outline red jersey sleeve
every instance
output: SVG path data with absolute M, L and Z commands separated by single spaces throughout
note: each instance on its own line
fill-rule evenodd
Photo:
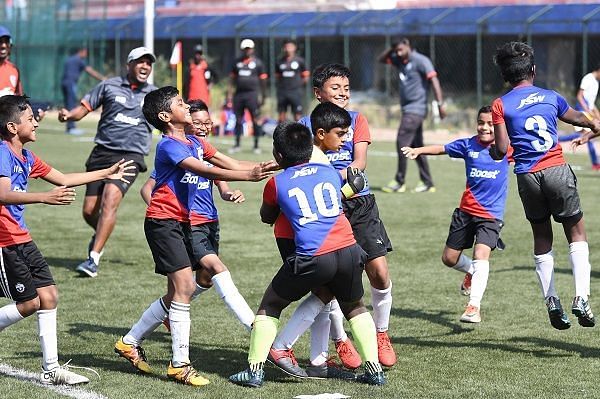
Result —
M 514 163 L 514 155 L 513 157 L 514 150 L 512 146 L 510 145 L 509 144 L 507 151 L 506 156 L 509 163 Z
M 357 114 L 356 121 L 354 129 L 353 143 L 364 142 L 371 143 L 370 132 L 367 120 L 362 114 Z
M 37 178 L 46 176 L 51 170 L 53 168 L 50 166 L 34 154 L 32 153 L 34 160 L 30 174 L 31 179 L 32 178 Z
M 217 149 L 213 146 L 209 142 L 202 138 L 200 138 L 200 141 L 203 147 L 203 160 L 207 160 L 213 157 L 217 151 Z
M 275 178 L 271 177 L 267 183 L 264 188 L 263 195 L 263 203 L 270 206 L 277 206 L 277 191 L 276 187 Z
M 492 106 L 492 117 L 493 123 L 494 125 L 501 124 L 505 123 L 504 118 L 503 102 L 502 102 L 501 98 L 498 98 L 493 101 Z

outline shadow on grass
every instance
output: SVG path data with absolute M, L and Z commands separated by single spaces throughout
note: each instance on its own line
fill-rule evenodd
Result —
M 581 358 L 600 358 L 600 348 L 596 347 L 586 346 L 578 344 L 546 339 L 535 337 L 516 337 L 509 340 L 512 342 L 526 344 L 534 344 L 540 347 L 545 347 L 549 350 L 557 349 L 569 352 L 578 353 Z
M 69 258 L 65 258 L 51 257 L 45 256 L 45 258 L 50 267 L 59 268 L 63 268 L 75 271 L 75 268 L 84 260 L 83 257 Z
M 402 318 L 415 319 L 419 319 L 427 321 L 449 329 L 450 332 L 442 335 L 455 335 L 472 332 L 474 327 L 467 324 L 456 322 L 456 314 L 448 311 L 428 312 L 416 309 L 405 309 L 393 308 L 391 312 L 392 315 Z
M 535 266 L 531 265 L 532 266 L 525 266 L 519 265 L 508 269 L 504 269 L 495 271 L 494 273 L 499 273 L 516 271 L 520 271 L 535 272 Z M 572 275 L 572 268 L 554 268 L 555 273 L 563 274 Z M 592 278 L 600 278 L 600 271 L 592 270 L 591 275 Z

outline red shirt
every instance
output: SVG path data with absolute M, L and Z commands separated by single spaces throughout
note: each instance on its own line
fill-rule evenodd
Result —
M 7 95 L 22 95 L 23 91 L 20 79 L 20 74 L 18 68 L 13 64 L 7 60 L 2 64 L 0 64 L 0 96 Z
M 191 62 L 189 68 L 190 77 L 189 82 L 189 89 L 188 100 L 202 100 L 208 105 L 210 105 L 210 96 L 206 74 L 208 71 L 208 65 L 205 60 L 201 60 L 201 62 L 197 64 L 195 62 Z

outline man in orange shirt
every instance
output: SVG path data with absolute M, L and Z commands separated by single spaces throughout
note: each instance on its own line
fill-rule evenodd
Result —
M 18 68 L 12 63 L 8 59 L 10 55 L 12 43 L 10 31 L 5 27 L 0 25 L 0 96 L 9 95 L 23 95 L 23 90 L 20 78 L 20 74 Z
M 188 101 L 197 100 L 201 100 L 210 106 L 210 100 L 211 72 L 209 69 L 207 61 L 203 56 L 203 46 L 199 44 L 194 47 L 194 58 L 190 60 L 189 71 L 190 74 L 189 83 Z

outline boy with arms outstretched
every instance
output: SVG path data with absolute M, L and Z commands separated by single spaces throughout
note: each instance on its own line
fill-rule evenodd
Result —
M 512 90 L 493 102 L 493 119 L 496 144 L 489 151 L 494 159 L 502 159 L 508 150 L 509 140 L 513 149 L 519 194 L 524 208 L 525 214 L 531 225 L 534 239 L 534 258 L 537 275 L 548 312 L 551 325 L 561 331 L 570 327 L 570 322 L 562 307 L 554 285 L 554 258 L 552 249 L 553 237 L 550 215 L 562 225 L 569 245 L 569 253 L 573 271 L 575 294 L 571 308 L 581 326 L 594 327 L 595 320 L 589 304 L 591 266 L 589 262 L 589 252 L 575 176 L 563 156 L 557 133 L 557 120 L 590 129 L 597 135 L 600 131 L 600 123 L 584 113 L 572 109 L 563 97 L 553 91 L 534 86 L 535 68 L 533 49 L 525 43 L 508 42 L 497 49 L 494 60 L 499 67 L 504 80 L 511 84 Z
M 362 303 L 363 290 L 361 276 L 366 254 L 357 244 L 348 221 L 343 215 L 339 194 L 342 183 L 339 173 L 329 165 L 309 162 L 313 148 L 311 132 L 304 126 L 297 123 L 282 123 L 274 131 L 274 155 L 277 162 L 284 168 L 283 172 L 269 180 L 264 190 L 260 215 L 263 222 L 273 224 L 281 211 L 291 225 L 294 233 L 296 248 L 295 253 L 286 260 L 265 292 L 252 329 L 247 369 L 231 376 L 229 381 L 243 386 L 260 387 L 264 379 L 264 365 L 277 332 L 278 320 L 283 309 L 312 290 L 325 285 L 338 300 L 344 315 L 348 319 L 360 352 L 365 359 L 365 374 L 358 377 L 359 381 L 374 385 L 384 385 L 385 379 L 377 355 L 377 347 L 375 327 L 373 320 Z
M 365 268 L 371 287 L 373 314 L 377 330 L 379 360 L 382 365 L 390 367 L 396 363 L 396 356 L 387 332 L 392 303 L 392 284 L 390 280 L 386 255 L 393 248 L 379 214 L 375 198 L 367 184 L 358 194 L 342 201 L 345 216 L 349 220 L 358 243 L 366 252 L 368 256 Z M 361 360 L 344 330 L 343 317 L 335 300 L 324 308 L 313 324 L 311 330 L 311 363 L 315 360 L 313 354 L 321 353 L 316 362 L 323 362 L 327 359 L 329 336 L 334 340 L 337 353 L 344 366 L 353 369 L 360 366 Z M 366 167 L 368 146 L 371 142 L 367 119 L 361 114 L 350 110 L 351 124 L 348 130 L 347 138 L 339 149 L 329 149 L 325 151 L 333 167 L 346 179 L 347 170 L 350 166 L 364 171 Z M 313 84 L 315 96 L 320 103 L 330 102 L 342 108 L 347 108 L 350 98 L 349 69 L 342 64 L 323 64 L 313 71 Z M 301 303 L 277 340 L 279 353 L 275 355 L 286 363 L 290 363 L 284 358 L 295 359 L 291 346 L 300 332 L 296 318 L 310 318 L 315 311 L 319 311 L 317 300 L 311 295 Z M 311 119 L 305 116 L 299 122 L 311 128 Z M 313 125 L 312 132 L 317 134 Z
M 227 268 L 218 257 L 219 247 L 219 226 L 218 215 L 213 198 L 213 181 L 197 175 L 197 182 L 196 193 L 190 211 L 191 237 L 194 257 L 200 264 L 202 268 L 196 272 L 196 288 L 192 297 L 192 301 L 215 284 L 217 292 L 228 307 L 245 327 L 250 330 L 254 318 L 254 314 L 236 287 Z M 206 104 L 200 100 L 193 100 L 189 103 L 192 124 L 185 127 L 186 134 L 206 139 L 212 127 L 212 121 Z M 241 190 L 231 190 L 227 182 L 216 180 L 215 183 L 223 200 L 238 203 L 244 202 L 245 198 Z M 156 184 L 155 171 L 151 175 L 141 189 L 141 194 L 146 204 L 150 205 L 152 191 Z M 164 323 L 169 329 L 168 317 Z M 212 166 L 207 161 L 206 166 Z
M 482 298 L 487 286 L 489 271 L 489 257 L 498 244 L 508 189 L 508 162 L 506 158 L 496 161 L 490 157 L 489 151 L 490 145 L 494 143 L 494 130 L 492 120 L 491 106 L 484 106 L 479 110 L 477 120 L 477 136 L 459 139 L 445 145 L 435 145 L 413 148 L 404 146 L 401 150 L 408 159 L 415 159 L 421 155 L 438 155 L 447 154 L 453 158 L 461 158 L 465 160 L 466 174 L 466 188 L 461 199 L 460 205 L 453 213 L 448 237 L 442 255 L 442 261 L 445 265 L 466 274 L 461 288 L 462 293 L 468 288 L 469 301 L 465 311 L 460 318 L 461 322 L 477 323 L 481 321 L 480 311 Z M 474 242 L 473 260 L 462 254 L 463 250 L 472 247 Z
M 24 148 L 27 143 L 36 141 L 36 130 L 38 125 L 26 96 L 9 95 L 0 98 L 0 171 L 0 247 L 0 295 L 15 301 L 0 308 L 0 331 L 28 316 L 37 313 L 39 334 L 43 357 L 41 379 L 42 384 L 62 384 L 73 385 L 90 382 L 87 378 L 72 372 L 67 365 L 61 366 L 58 361 L 57 336 L 57 313 L 58 291 L 46 261 L 32 240 L 23 218 L 25 204 L 43 203 L 50 205 L 69 205 L 75 200 L 75 192 L 71 187 L 109 178 L 123 181 L 129 184 L 125 177 L 133 175 L 131 161 L 125 163 L 121 160 L 109 168 L 85 173 L 64 174 L 48 165 L 32 152 Z M 34 193 L 27 192 L 29 178 L 41 178 L 59 187 L 48 192 Z
M 115 344 L 115 352 L 128 360 L 137 369 L 148 374 L 151 370 L 140 343 L 146 336 L 160 325 L 168 315 L 170 321 L 172 344 L 172 358 L 167 370 L 168 378 L 187 385 L 198 386 L 205 385 L 210 382 L 199 374 L 190 364 L 189 353 L 190 317 L 190 300 L 196 288 L 193 271 L 199 265 L 194 259 L 191 241 L 190 215 L 191 203 L 195 197 L 197 185 L 193 177 L 197 175 L 210 179 L 259 181 L 269 176 L 271 172 L 266 171 L 267 164 L 241 163 L 224 156 L 203 139 L 185 135 L 185 126 L 192 123 L 189 107 L 183 100 L 176 88 L 168 86 L 151 92 L 145 97 L 143 111 L 145 118 L 154 126 L 164 132 L 164 136 L 157 145 L 155 160 L 156 183 L 146 215 L 144 226 L 145 234 L 155 262 L 155 273 L 168 276 L 167 293 L 149 306 L 129 332 Z M 202 160 L 209 160 L 217 167 L 207 167 Z

